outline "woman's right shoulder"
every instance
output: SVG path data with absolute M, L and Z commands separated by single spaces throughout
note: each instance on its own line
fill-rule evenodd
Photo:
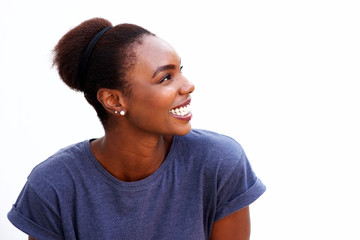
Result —
M 79 168 L 84 165 L 83 163 L 87 156 L 87 146 L 89 143 L 89 139 L 66 147 L 59 150 L 44 161 L 35 166 L 28 177 L 28 181 L 31 185 L 38 186 L 42 186 L 45 184 L 51 185 L 55 185 L 66 182 L 72 175 L 74 175 Z

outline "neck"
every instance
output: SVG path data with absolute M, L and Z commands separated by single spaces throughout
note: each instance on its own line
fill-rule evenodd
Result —
M 113 131 L 111 132 L 106 132 L 105 136 L 96 140 L 91 143 L 92 150 L 95 156 L 102 166 L 116 178 L 122 181 L 137 181 L 148 177 L 158 169 L 164 160 L 170 148 L 172 140 L 172 136 L 157 135 L 151 134 L 128 134 L 123 131 Z

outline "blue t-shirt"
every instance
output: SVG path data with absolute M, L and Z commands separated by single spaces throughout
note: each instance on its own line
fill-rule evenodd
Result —
M 163 163 L 153 174 L 142 180 L 133 182 L 121 182 L 103 168 L 92 153 L 89 140 L 64 148 L 34 168 L 16 202 L 8 215 L 9 220 L 17 227 L 29 235 L 39 240 L 76 240 L 100 240 L 135 239 L 174 240 L 181 239 L 192 240 L 209 239 L 214 222 L 247 206 L 257 199 L 265 191 L 265 187 L 255 175 L 241 146 L 231 138 L 212 132 L 201 130 L 193 130 L 187 135 L 174 137 L 169 153 Z

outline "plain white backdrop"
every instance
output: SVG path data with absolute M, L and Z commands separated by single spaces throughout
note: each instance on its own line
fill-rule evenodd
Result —
M 73 0 L 53 1 L 27 0 L 9 1 L 1 0 L 0 5 L 0 105 L 1 160 L 0 175 L 0 239 L 25 239 L 26 235 L 19 231 L 9 223 L 6 216 L 21 190 L 31 169 L 60 148 L 85 139 L 102 136 L 103 131 L 94 111 L 79 93 L 73 92 L 62 83 L 51 63 L 51 51 L 63 34 L 81 22 L 93 17 L 105 17 L 115 25 L 126 22 L 138 24 L 150 30 L 173 45 L 181 56 L 185 74 L 196 86 L 192 101 L 193 127 L 207 129 L 230 135 L 242 144 L 257 174 L 267 186 L 267 192 L 251 206 L 253 240 L 274 239 L 278 240 L 331 239 L 359 240 L 360 208 L 360 168 L 358 163 L 360 158 L 360 5 L 358 1 L 341 0 L 264 1 L 216 1 L 206 0 L 158 1 L 154 0 L 110 1 Z

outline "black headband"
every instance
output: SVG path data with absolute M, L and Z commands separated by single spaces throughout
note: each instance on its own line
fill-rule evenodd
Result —
M 83 87 L 85 79 L 87 64 L 89 58 L 96 44 L 103 34 L 111 28 L 111 26 L 110 26 L 101 30 L 90 42 L 86 49 L 84 54 L 81 58 L 79 68 L 79 83 L 81 87 Z

